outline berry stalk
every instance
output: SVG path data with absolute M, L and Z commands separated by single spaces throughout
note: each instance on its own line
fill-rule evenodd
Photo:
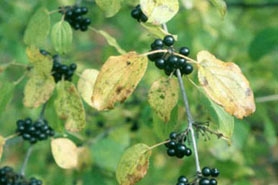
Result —
M 20 175 L 24 176 L 25 170 L 27 166 L 27 164 L 32 152 L 33 146 L 30 146 L 27 151 L 27 153 L 24 160 L 23 164 L 20 171 Z
M 186 92 L 183 82 L 180 70 L 178 68 L 176 71 L 176 74 L 178 78 L 178 80 L 182 95 L 182 98 L 184 102 L 186 112 L 188 123 L 188 130 L 190 131 L 192 140 L 193 147 L 195 160 L 196 168 L 197 172 L 201 172 L 200 164 L 199 159 L 197 145 L 195 134 L 193 127 L 193 125 L 194 121 L 190 110 L 189 103 Z

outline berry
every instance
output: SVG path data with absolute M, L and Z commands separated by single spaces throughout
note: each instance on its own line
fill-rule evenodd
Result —
M 211 171 L 211 176 L 214 177 L 218 177 L 220 173 L 220 171 L 216 168 L 212 168 Z
M 181 73 L 187 75 L 193 72 L 193 67 L 190 63 L 186 63 L 181 69 Z
M 131 15 L 131 16 L 139 22 L 146 22 L 148 19 L 148 17 L 143 13 L 139 4 L 133 9 L 132 8 Z
M 210 180 L 210 185 L 217 185 L 217 180 L 213 178 L 211 179 Z
M 181 158 L 185 155 L 186 150 L 186 146 L 183 144 L 179 143 L 176 147 L 176 157 Z
M 151 45 L 151 49 L 153 50 L 162 49 L 164 45 L 163 42 L 164 41 L 160 39 L 156 39 Z
M 181 47 L 179 51 L 180 54 L 186 56 L 188 56 L 190 52 L 189 48 L 185 47 Z
M 204 167 L 202 170 L 202 175 L 207 177 L 211 175 L 211 171 L 209 167 Z
M 160 69 L 164 69 L 165 65 L 165 60 L 163 58 L 159 58 L 155 60 L 155 64 L 157 68 L 158 67 Z
M 167 152 L 168 155 L 171 156 L 175 156 L 176 154 L 176 153 L 175 149 L 168 149 Z
M 172 132 L 169 134 L 169 138 L 172 140 L 175 140 L 176 139 L 178 134 L 176 132 Z
M 199 182 L 199 185 L 210 185 L 210 180 L 209 179 L 204 177 L 205 178 L 201 178 Z
M 192 152 L 190 148 L 186 148 L 186 149 L 184 153 L 185 156 L 191 156 Z
M 187 183 L 188 183 L 188 179 L 184 176 L 180 176 L 178 179 L 178 182 Z
M 164 37 L 163 42 L 166 46 L 170 46 L 169 47 L 173 45 L 175 41 L 173 36 L 172 35 L 168 35 Z
M 178 57 L 174 55 L 170 55 L 172 56 L 169 56 L 167 60 L 167 64 L 172 68 L 172 70 L 176 68 L 177 68 L 178 64 Z

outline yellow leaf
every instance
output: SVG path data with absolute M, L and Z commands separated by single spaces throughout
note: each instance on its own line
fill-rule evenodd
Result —
M 176 105 L 178 100 L 178 83 L 176 79 L 172 78 L 161 78 L 153 83 L 150 89 L 148 96 L 148 100 L 152 108 L 156 113 L 159 117 L 161 119 L 165 122 L 169 122 L 172 110 Z
M 104 110 L 113 108 L 116 102 L 123 102 L 126 98 L 130 96 L 142 78 L 145 72 L 147 67 L 148 61 L 147 57 L 138 55 L 136 52 L 131 52 L 118 56 L 113 56 L 109 57 L 105 64 L 103 65 L 97 78 L 95 84 L 92 97 L 91 98 L 93 106 L 98 110 Z
M 78 167 L 78 149 L 76 145 L 70 140 L 66 138 L 56 138 L 58 139 L 53 139 L 51 142 L 51 148 L 52 154 L 57 165 L 62 168 L 67 169 L 72 169 Z
M 218 59 L 207 51 L 200 51 L 197 55 L 198 74 L 198 78 L 200 83 L 204 89 L 206 94 L 211 99 L 216 103 L 222 106 L 227 112 L 236 117 L 240 119 L 251 114 L 255 111 L 255 107 L 254 96 L 251 88 L 250 87 L 249 82 L 246 78 L 242 73 L 239 67 L 235 64 L 231 62 L 224 62 Z
M 148 21 L 146 21 L 155 25 L 159 25 L 167 22 L 173 18 L 178 11 L 179 9 L 179 4 L 178 0 L 140 0 L 140 2 L 141 8 L 144 14 L 148 17 Z
M 85 69 L 82 73 L 78 81 L 77 88 L 80 93 L 81 96 L 87 104 L 93 107 L 93 105 L 91 101 L 91 98 L 95 82 L 97 77 L 99 73 L 99 71 L 94 69 Z

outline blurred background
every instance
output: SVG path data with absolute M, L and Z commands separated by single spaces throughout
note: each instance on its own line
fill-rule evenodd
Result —
M 221 174 L 218 178 L 218 184 L 225 185 L 278 185 L 278 146 L 277 142 L 278 130 L 278 72 L 278 4 L 277 0 L 227 0 L 227 14 L 223 18 L 218 11 L 208 0 L 181 0 L 178 14 L 166 24 L 170 33 L 178 36 L 177 46 L 188 46 L 191 50 L 190 57 L 195 58 L 197 53 L 201 50 L 208 50 L 220 59 L 237 63 L 249 81 L 256 99 L 256 112 L 243 120 L 235 120 L 235 127 L 231 145 L 213 135 L 206 139 L 200 135 L 198 142 L 201 166 L 217 167 Z M 165 74 L 155 68 L 154 64 L 149 64 L 146 74 L 134 93 L 125 103 L 108 112 L 98 112 L 84 103 L 87 116 L 87 125 L 85 131 L 69 137 L 79 146 L 88 146 L 90 153 L 87 166 L 80 170 L 63 170 L 56 165 L 50 150 L 49 140 L 36 144 L 26 170 L 26 176 L 36 176 L 42 179 L 47 185 L 70 184 L 85 185 L 93 184 L 104 185 L 116 185 L 115 170 L 120 157 L 126 148 L 136 143 L 146 143 L 150 146 L 163 141 L 168 137 L 167 132 L 158 133 L 157 126 L 166 127 L 164 122 L 154 121 L 152 112 L 147 100 L 148 90 L 153 82 Z M 59 6 L 73 5 L 76 1 L 66 0 L 49 1 L 17 0 L 1 0 L 0 7 L 0 93 L 4 90 L 6 84 L 18 83 L 7 97 L 0 97 L 8 101 L 7 105 L 0 105 L 0 135 L 7 137 L 15 133 L 16 120 L 28 117 L 37 119 L 41 109 L 29 109 L 24 107 L 22 103 L 24 86 L 28 78 L 21 78 L 26 73 L 20 65 L 9 68 L 1 73 L 1 66 L 10 62 L 16 62 L 20 64 L 28 64 L 25 52 L 27 46 L 23 43 L 23 35 L 30 18 L 39 7 L 45 7 L 51 12 L 51 25 L 61 20 L 61 15 L 56 11 Z M 148 51 L 152 42 L 156 37 L 143 28 L 139 23 L 130 16 L 130 12 L 140 1 L 122 0 L 122 6 L 120 10 L 115 16 L 107 18 L 94 1 L 84 1 L 80 3 L 90 9 L 88 15 L 92 21 L 91 26 L 105 31 L 114 37 L 122 48 L 127 51 L 134 50 L 141 54 Z M 112 55 L 119 55 L 116 49 L 108 45 L 105 39 L 101 35 L 89 30 L 86 32 L 74 31 L 73 39 L 74 43 L 71 52 L 63 57 L 65 63 L 75 62 L 78 66 L 77 73 L 72 81 L 76 83 L 83 69 L 90 68 L 99 69 L 108 57 Z M 175 184 L 180 174 L 191 178 L 195 172 L 193 156 L 182 159 L 171 158 L 167 156 L 165 147 L 161 146 L 153 150 L 148 173 L 138 185 L 154 184 L 165 185 Z M 29 144 L 16 139 L 8 140 L 4 149 L 0 166 L 9 165 L 18 171 L 22 165 Z M 211 120 L 208 108 L 202 100 L 202 96 L 191 82 L 185 78 L 184 79 L 189 98 L 191 111 L 196 121 L 204 122 Z M 46 118 L 50 124 L 58 125 L 63 123 L 57 118 L 53 105 L 53 97 L 47 105 Z M 185 121 L 183 104 L 180 100 L 174 114 L 179 116 L 173 120 L 178 123 L 175 128 L 170 128 L 177 131 Z M 47 51 L 54 52 L 51 44 L 48 40 L 42 47 Z M 196 70 L 188 77 L 197 84 Z

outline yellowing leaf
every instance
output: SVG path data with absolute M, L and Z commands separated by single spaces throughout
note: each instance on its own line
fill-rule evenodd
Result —
M 61 81 L 59 82 L 58 82 L 56 87 L 57 89 L 57 93 L 58 95 L 54 103 L 55 103 L 56 112 L 60 118 L 66 120 L 65 127 L 68 131 L 75 132 L 77 132 L 81 130 L 85 127 L 85 111 L 80 97 L 73 83 L 66 81 Z
M 5 138 L 0 135 L 0 161 L 1 161 L 3 150 L 3 148 L 5 144 Z
M 179 4 L 178 0 L 140 0 L 140 2 L 141 8 L 144 14 L 148 17 L 148 21 L 147 22 L 157 25 L 159 25 L 167 22 L 178 12 L 179 8 Z
M 25 86 L 24 91 L 24 99 L 23 99 L 25 107 L 31 107 L 35 108 L 46 102 L 51 96 L 53 91 L 55 87 L 55 83 L 53 77 L 51 76 L 44 76 L 40 74 L 36 73 L 33 73 Z
M 116 176 L 117 180 L 120 185 L 132 185 L 134 184 L 143 178 L 147 172 L 148 167 L 149 163 L 149 159 L 151 155 L 151 152 L 150 147 L 144 144 L 140 143 L 133 146 L 127 149 L 120 159 L 116 172 Z
M 114 16 L 120 9 L 121 7 L 121 1 L 119 0 L 97 0 L 95 1 L 98 6 L 105 12 L 106 17 L 110 17 Z
M 24 42 L 29 45 L 33 45 L 38 46 L 42 44 L 46 39 L 49 32 L 50 26 L 50 17 L 48 12 L 47 9 L 43 8 L 39 8 L 31 18 L 25 31 L 24 36 Z
M 31 107 L 35 108 L 46 102 L 51 96 L 55 87 L 55 82 L 51 74 L 52 64 L 52 62 L 50 58 L 41 54 L 40 55 L 39 49 L 31 47 L 33 48 L 27 48 L 26 52 L 30 63 L 31 63 L 33 67 L 31 70 L 30 78 L 25 86 L 24 91 L 24 97 L 23 101 L 25 106 L 27 107 Z
M 52 154 L 57 165 L 62 168 L 67 169 L 72 169 L 77 167 L 78 163 L 78 150 L 76 145 L 70 140 L 66 138 L 56 138 L 58 139 L 53 139 L 51 142 L 51 148 Z
M 130 96 L 142 78 L 146 70 L 148 62 L 147 57 L 138 55 L 136 52 L 130 52 L 124 55 L 116 56 L 112 56 L 108 58 L 108 59 L 102 67 L 95 83 L 93 94 L 92 98 L 91 98 L 93 106 L 98 110 L 104 110 L 113 108 L 116 102 L 123 102 L 126 98 Z
M 207 51 L 200 51 L 197 56 L 198 64 L 198 78 L 200 83 L 204 89 L 207 96 L 211 99 L 216 103 L 222 106 L 229 113 L 240 119 L 251 114 L 255 111 L 255 105 L 253 93 L 248 81 L 241 71 L 239 67 L 235 64 L 231 62 L 224 62 L 218 59 Z
M 172 78 L 161 78 L 153 83 L 150 89 L 148 96 L 148 100 L 152 108 L 156 113 L 159 117 L 161 119 L 165 122 L 168 122 L 170 118 L 172 109 L 176 106 L 178 99 L 178 83 L 176 79 Z
M 154 25 L 149 23 L 140 24 L 143 26 L 143 27 L 156 37 L 160 38 L 164 38 L 166 35 L 170 35 L 170 33 L 169 33 L 163 29 L 160 25 Z M 175 34 L 174 36 L 175 40 L 177 40 L 177 36 Z
M 72 31 L 71 27 L 68 22 L 64 21 L 60 21 L 53 25 L 51 33 L 51 40 L 55 50 L 59 53 L 62 54 L 66 53 L 70 50 L 72 42 Z
M 91 98 L 95 82 L 97 77 L 99 73 L 99 71 L 94 69 L 85 69 L 82 73 L 78 81 L 77 88 L 80 93 L 81 96 L 87 104 L 93 107 L 93 105 L 91 101 Z

